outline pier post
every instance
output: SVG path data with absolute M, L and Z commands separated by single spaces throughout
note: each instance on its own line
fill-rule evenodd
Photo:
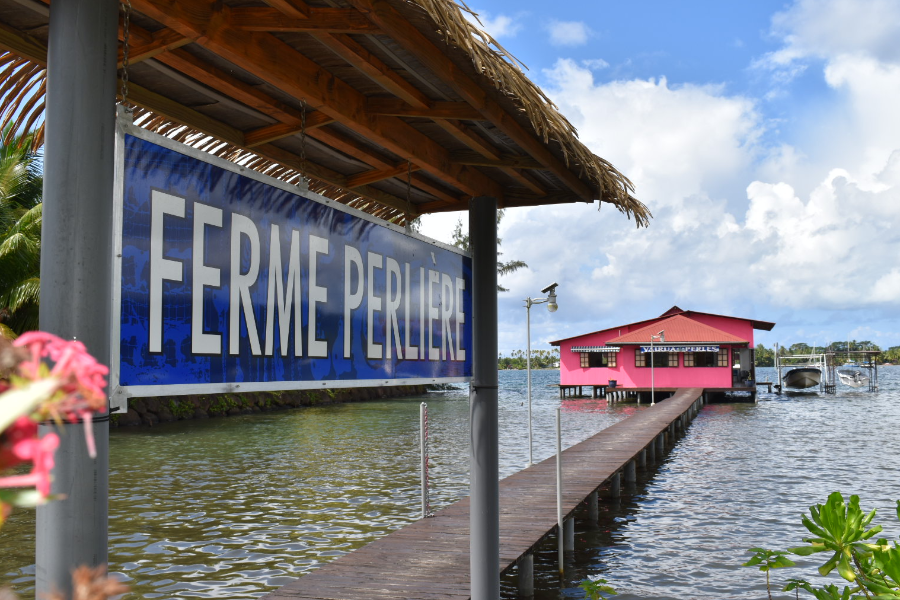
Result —
M 40 309 L 40 327 L 67 340 L 78 339 L 100 363 L 110 365 L 112 262 L 116 70 L 118 3 L 105 0 L 68 0 L 51 6 L 47 62 L 46 137 L 44 160 Z M 67 497 L 38 507 L 36 513 L 36 594 L 39 599 L 56 591 L 69 598 L 72 590 L 72 570 L 80 565 L 97 566 L 108 562 L 108 463 L 109 415 L 104 413 L 93 420 L 96 460 L 88 456 L 83 423 L 41 424 L 39 434 L 59 433 L 60 442 L 52 472 L 51 495 L 63 494 Z
M 656 443 L 655 438 L 647 447 L 646 449 L 648 461 L 655 464 L 656 460 L 655 451 Z
M 534 570 L 533 561 L 533 554 L 530 552 L 520 557 L 517 561 L 517 570 L 518 574 L 517 583 L 517 592 L 520 597 L 530 597 L 534 596 L 534 579 L 533 574 Z
M 660 462 L 663 459 L 665 450 L 665 442 L 664 433 L 660 433 L 656 438 L 657 448 Z
M 588 519 L 589 525 L 592 527 L 596 527 L 599 521 L 599 495 L 596 490 L 590 494 L 587 499 Z
M 621 495 L 621 475 L 617 471 L 610 480 L 609 495 L 612 498 L 619 498 Z
M 639 467 L 642 469 L 646 469 L 647 465 L 647 452 L 646 448 L 642 450 L 641 451 L 639 457 Z
M 634 483 L 636 480 L 636 463 L 633 459 L 627 463 L 625 467 L 625 476 L 624 478 L 626 483 Z
M 574 535 L 575 527 L 574 529 L 575 522 L 574 518 L 568 518 L 565 522 L 564 550 L 568 552 L 574 552 L 575 548 Z
M 498 342 L 497 261 L 497 199 L 488 197 L 478 197 L 469 201 L 470 237 L 473 254 L 473 377 L 470 386 L 470 589 L 472 600 L 495 600 L 500 597 L 499 488 L 498 379 L 497 360 Z

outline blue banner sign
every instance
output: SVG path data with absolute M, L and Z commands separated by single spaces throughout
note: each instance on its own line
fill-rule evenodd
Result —
M 719 345 L 658 345 L 654 344 L 652 347 L 652 352 L 676 352 L 685 353 L 708 352 L 719 352 Z M 643 353 L 647 353 L 651 352 L 651 346 L 641 346 L 639 350 Z
M 471 259 L 458 249 L 432 242 L 343 205 L 124 124 L 119 134 L 119 186 L 116 308 L 118 315 L 113 347 L 119 349 L 119 363 L 113 367 L 112 394 L 124 397 L 150 395 L 364 386 L 469 381 L 472 372 Z

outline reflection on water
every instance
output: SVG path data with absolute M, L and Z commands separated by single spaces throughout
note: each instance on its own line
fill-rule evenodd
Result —
M 255 598 L 319 565 L 418 518 L 418 398 L 303 409 L 280 413 L 178 423 L 151 429 L 114 430 L 111 436 L 110 567 L 129 582 L 138 598 Z M 884 368 L 878 393 L 840 387 L 837 395 L 776 396 L 762 393 L 758 404 L 718 404 L 705 407 L 663 462 L 642 473 L 617 503 L 604 502 L 600 527 L 577 526 L 577 550 L 568 560 L 566 581 L 556 579 L 556 542 L 550 539 L 535 557 L 537 598 L 582 598 L 577 582 L 588 574 L 601 574 L 620 591 L 620 598 L 765 598 L 764 575 L 740 566 L 752 545 L 782 548 L 797 543 L 804 533 L 798 515 L 833 491 L 861 494 L 863 508 L 878 508 L 889 535 L 897 536 L 893 502 L 900 497 L 894 464 L 897 460 L 895 437 L 900 425 L 900 369 Z M 467 493 L 468 447 L 468 402 L 462 390 L 427 396 L 432 437 L 432 503 L 440 508 Z M 501 476 L 521 469 L 527 460 L 527 427 L 523 372 L 500 372 Z M 0 536 L 0 580 L 15 583 L 25 599 L 33 592 L 33 515 L 19 511 Z M 588 399 L 567 399 L 563 403 L 564 443 L 567 447 L 645 406 Z M 555 443 L 556 371 L 534 372 L 535 460 L 551 456 Z M 515 579 L 504 580 L 504 595 L 513 594 Z M 802 575 L 783 570 L 772 577 Z M 760 379 L 774 375 L 760 368 Z
M 456 391 L 411 398 L 311 408 L 276 413 L 176 423 L 152 428 L 111 431 L 110 484 L 110 569 L 121 574 L 140 598 L 255 598 L 310 570 L 418 518 L 420 511 L 418 441 L 419 402 L 428 401 L 431 442 L 432 507 L 440 508 L 468 494 L 468 403 L 465 386 Z M 524 372 L 501 372 L 500 420 L 502 477 L 516 472 L 527 463 L 527 414 Z M 33 593 L 34 514 L 18 512 L 0 534 L 0 580 L 14 583 L 24 598 Z M 564 443 L 570 446 L 635 411 L 632 405 L 608 406 L 605 400 L 567 401 L 564 410 Z M 535 460 L 549 457 L 555 447 L 555 419 L 557 371 L 534 371 L 533 380 Z

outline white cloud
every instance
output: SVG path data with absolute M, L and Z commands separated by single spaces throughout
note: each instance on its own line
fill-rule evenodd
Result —
M 518 14 L 513 16 L 502 14 L 493 15 L 485 10 L 477 13 L 478 17 L 476 21 L 469 13 L 464 13 L 467 17 L 486 32 L 496 39 L 514 37 L 523 27 L 522 18 L 523 14 Z
M 550 41 L 553 45 L 562 46 L 577 46 L 585 44 L 588 40 L 592 33 L 591 29 L 582 21 L 562 21 L 552 20 L 547 27 L 550 34 Z
M 717 191 L 721 184 L 751 165 L 762 126 L 753 102 L 746 98 L 724 96 L 720 87 L 688 85 L 670 87 L 666 79 L 620 81 L 598 84 L 592 72 L 570 60 L 558 60 L 552 70 L 543 71 L 550 83 L 546 90 L 578 130 L 581 140 L 599 155 L 610 160 L 637 185 L 640 198 L 652 208 L 676 202 L 680 198 L 710 190 Z

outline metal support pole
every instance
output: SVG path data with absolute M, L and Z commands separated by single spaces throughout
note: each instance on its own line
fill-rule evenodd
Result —
M 519 597 L 530 597 L 534 595 L 534 579 L 533 574 L 534 570 L 533 561 L 533 554 L 530 552 L 518 558 L 517 563 L 518 578 L 517 583 L 517 589 Z
M 562 475 L 561 454 L 562 450 L 561 445 L 561 409 L 557 406 L 556 413 L 556 443 L 557 449 L 556 472 L 557 494 L 558 537 L 558 546 L 559 572 L 560 576 L 564 576 L 564 540 L 565 536 L 563 519 L 562 504 Z
M 470 239 L 473 252 L 473 377 L 470 387 L 470 578 L 471 600 L 498 600 L 500 596 L 499 517 L 498 371 L 497 366 L 498 337 L 497 272 L 497 200 L 489 197 L 477 197 L 470 200 Z
M 530 358 L 531 354 L 530 333 L 530 309 L 531 305 L 530 298 L 526 300 L 527 328 L 527 354 L 526 359 L 527 381 L 528 426 L 528 467 L 533 466 L 533 447 L 532 424 L 532 393 L 531 370 Z
M 101 363 L 110 363 L 113 184 L 118 3 L 110 0 L 70 0 L 54 3 L 50 9 L 43 203 L 40 314 L 40 328 L 66 339 L 78 338 Z M 36 515 L 36 598 L 58 591 L 68 597 L 72 591 L 71 571 L 79 565 L 95 566 L 107 563 L 108 475 L 108 415 L 101 416 L 93 426 L 98 458 L 88 457 L 82 423 L 40 426 L 41 434 L 60 431 L 60 446 L 56 453 L 51 494 L 65 494 L 67 498 L 38 507 Z
M 428 470 L 428 430 L 427 403 L 423 402 L 420 405 L 420 468 L 421 490 L 421 502 L 422 518 L 429 517 L 429 493 Z
M 587 498 L 588 519 L 590 527 L 594 527 L 598 524 L 599 518 L 599 496 L 597 491 L 593 491 Z
M 610 481 L 609 493 L 610 497 L 615 498 L 619 498 L 621 495 L 621 477 L 620 473 L 615 473 L 612 477 Z
M 625 476 L 624 478 L 626 483 L 632 483 L 636 481 L 636 464 L 635 460 L 631 460 L 626 464 L 625 469 Z

